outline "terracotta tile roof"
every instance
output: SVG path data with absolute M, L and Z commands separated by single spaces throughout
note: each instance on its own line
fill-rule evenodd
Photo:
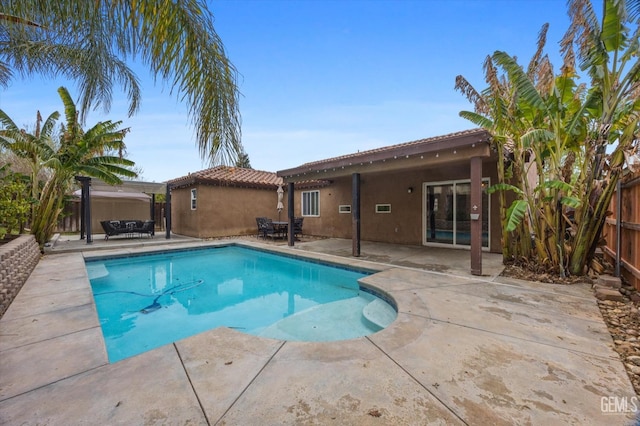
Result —
M 305 163 L 292 169 L 278 171 L 278 176 L 288 176 L 297 172 L 315 170 L 327 165 L 334 165 L 344 163 L 351 161 L 379 161 L 385 158 L 392 158 L 398 152 L 415 154 L 423 151 L 427 152 L 437 147 L 448 144 L 470 144 L 479 140 L 488 138 L 488 133 L 483 129 L 477 128 L 468 130 L 398 144 L 373 149 L 312 162 Z
M 212 168 L 191 173 L 185 176 L 168 181 L 173 187 L 188 186 L 198 183 L 201 184 L 206 184 L 263 188 L 275 188 L 283 183 L 282 178 L 278 177 L 276 173 L 251 169 L 227 166 L 217 166 Z

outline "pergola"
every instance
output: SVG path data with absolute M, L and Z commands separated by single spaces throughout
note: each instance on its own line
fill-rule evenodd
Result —
M 99 179 L 83 176 L 76 176 L 75 178 L 81 185 L 81 239 L 85 239 L 85 232 L 87 244 L 92 243 L 91 216 L 91 192 L 131 194 L 132 193 L 143 193 L 151 195 L 150 212 L 150 218 L 154 220 L 155 214 L 155 194 L 166 194 L 166 200 L 167 206 L 165 210 L 166 220 L 166 238 L 170 240 L 171 224 L 171 202 L 169 186 L 165 183 L 146 182 L 138 181 L 123 181 L 118 185 L 110 185 Z

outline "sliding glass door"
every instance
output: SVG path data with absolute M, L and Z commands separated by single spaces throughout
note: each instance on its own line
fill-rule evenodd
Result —
M 471 185 L 469 180 L 464 181 L 432 182 L 423 184 L 424 211 L 424 244 L 443 244 L 455 246 L 470 246 L 470 214 L 474 212 L 470 202 Z M 482 246 L 489 248 L 489 198 L 486 192 L 489 184 L 489 179 L 483 179 L 482 208 Z

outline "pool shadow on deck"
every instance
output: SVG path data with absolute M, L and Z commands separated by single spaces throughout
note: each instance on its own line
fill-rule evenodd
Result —
M 469 275 L 469 251 L 453 250 L 438 254 L 429 248 L 363 243 L 361 258 L 350 257 L 350 240 L 301 241 L 293 248 L 252 239 L 175 242 L 144 245 L 130 242 L 118 248 L 100 243 L 112 253 L 134 253 L 166 247 L 195 247 L 233 243 L 334 263 L 381 271 L 363 279 L 364 283 L 390 295 L 398 305 L 398 318 L 387 328 L 370 336 L 343 341 L 312 343 L 259 338 L 226 328 L 214 329 L 113 364 L 108 362 L 83 258 L 102 254 L 104 248 L 51 251 L 44 256 L 0 322 L 0 424 L 139 424 L 163 422 L 170 424 L 328 424 L 582 424 L 604 425 L 632 423 L 635 412 L 604 412 L 602 398 L 633 402 L 636 397 L 621 360 L 611 347 L 611 337 L 601 317 L 589 285 L 550 286 L 498 277 L 499 267 L 488 266 L 494 259 L 483 254 L 483 277 Z M 428 269 L 444 264 L 447 273 Z

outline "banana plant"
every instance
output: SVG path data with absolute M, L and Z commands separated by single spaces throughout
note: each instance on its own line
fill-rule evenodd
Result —
M 501 195 L 501 216 L 504 240 L 519 243 L 503 250 L 503 255 L 510 254 L 512 259 L 524 259 L 554 268 L 560 274 L 582 275 L 590 267 L 596 268 L 593 257 L 614 188 L 623 171 L 625 154 L 636 151 L 640 101 L 638 101 L 640 68 L 638 61 L 639 29 L 629 13 L 640 10 L 640 1 L 603 0 L 602 25 L 588 0 L 570 0 L 568 5 L 572 22 L 562 41 L 563 64 L 557 76 L 543 51 L 548 26 L 543 26 L 538 41 L 538 48 L 527 69 L 518 64 L 516 58 L 498 50 L 485 61 L 485 79 L 490 87 L 479 93 L 462 77 L 458 77 L 456 86 L 475 106 L 475 112 L 464 111 L 459 114 L 491 132 L 498 154 L 498 182 L 491 191 L 510 192 L 511 205 L 507 207 Z M 582 71 L 590 76 L 590 86 L 579 82 L 576 61 Z
M 125 148 L 123 139 L 129 129 L 120 129 L 121 122 L 101 121 L 84 132 L 78 120 L 79 113 L 67 89 L 61 86 L 58 91 L 64 106 L 65 121 L 57 146 L 45 163 L 49 171 L 49 176 L 40 195 L 30 229 L 42 247 L 52 236 L 66 199 L 72 188 L 75 176 L 80 175 L 98 178 L 108 183 L 115 184 L 121 183 L 121 177 L 135 177 L 136 173 L 130 169 L 135 163 L 119 156 L 104 154 L 102 153 L 118 151 Z

